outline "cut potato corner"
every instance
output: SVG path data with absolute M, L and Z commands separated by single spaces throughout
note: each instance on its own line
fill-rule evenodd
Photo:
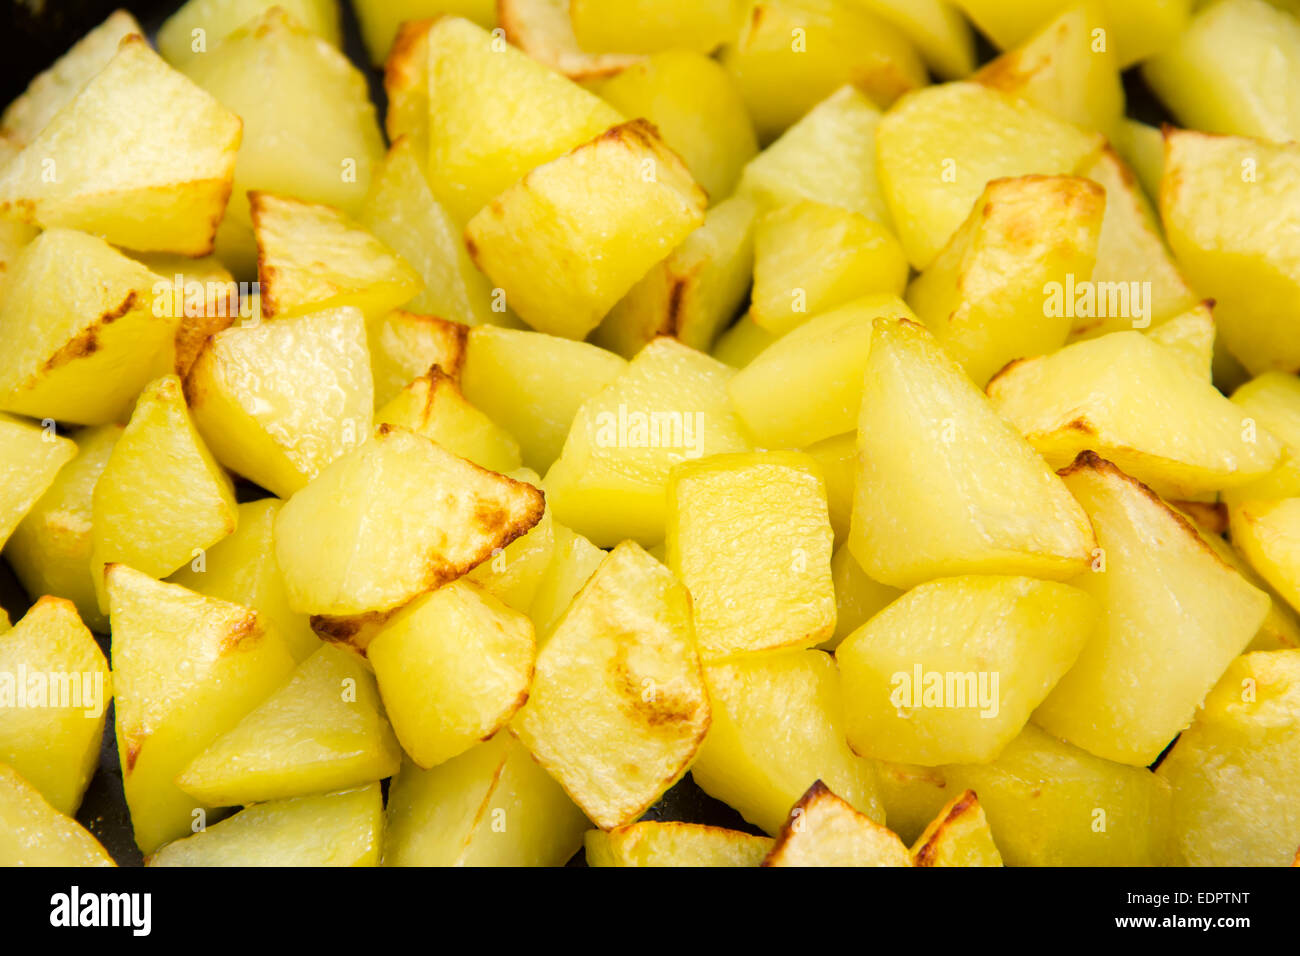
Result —
M 534 624 L 538 647 L 542 645 L 573 599 L 604 559 L 606 553 L 582 536 L 555 521 L 553 544 L 550 561 L 538 582 L 528 613 Z
M 630 540 L 618 546 L 607 556 L 561 618 L 538 655 L 535 676 L 528 700 L 512 722 L 511 730 L 599 827 L 607 829 L 633 822 L 688 770 L 709 727 L 710 709 L 694 636 L 689 593 L 664 566 Z
M 52 426 L 47 428 L 19 418 L 0 413 L 0 546 L 4 545 L 14 531 L 55 481 L 61 469 L 79 454 L 78 446 L 70 439 L 57 435 Z
M 767 867 L 906 867 L 914 865 L 908 849 L 892 831 L 856 810 L 817 780 L 794 806 L 771 851 L 761 865 Z
M 645 57 L 633 52 L 588 52 L 592 48 L 581 46 L 575 35 L 567 0 L 498 0 L 497 15 L 506 40 L 536 61 L 575 81 L 585 82 L 618 73 L 642 61 Z
M 382 792 L 377 782 L 365 787 L 337 793 L 279 800 L 247 808 L 191 836 L 169 843 L 145 859 L 149 867 L 350 867 L 379 865 L 382 844 L 384 820 Z
M 523 613 L 528 613 L 552 559 L 557 538 L 556 522 L 548 508 L 536 525 L 504 548 L 495 551 L 491 559 L 477 566 L 467 575 L 467 579 L 475 582 L 510 608 Z M 526 468 L 519 468 L 509 473 L 509 477 L 536 487 L 542 483 L 536 473 Z
M 175 777 L 211 742 L 229 730 L 288 679 L 295 662 L 278 634 L 264 628 L 254 611 L 161 582 L 119 563 L 106 568 L 113 632 L 113 666 L 116 735 L 126 797 L 137 844 L 146 853 L 187 834 L 208 809 L 175 785 Z
M 914 322 L 877 320 L 869 353 L 858 430 L 859 465 L 849 545 L 865 573 L 884 584 L 904 588 L 941 576 L 987 573 L 1012 574 L 1066 580 L 1083 571 L 1096 544 L 1086 516 L 1059 479 L 1011 425 L 1001 418 L 952 358 L 924 328 Z M 914 492 L 918 487 L 930 490 L 919 499 Z
M 43 227 L 63 226 L 97 234 L 112 243 L 141 251 L 170 251 L 198 257 L 212 251 L 216 229 L 230 195 L 241 134 L 241 119 L 164 62 L 139 34 L 126 35 L 114 56 L 0 173 L 0 213 Z M 58 176 L 47 175 L 52 163 Z
M 846 545 L 840 545 L 833 554 L 831 565 L 832 578 L 836 595 L 836 627 L 833 636 L 819 645 L 822 650 L 834 651 L 842 641 L 903 594 L 901 590 L 884 585 L 867 576 Z
M 643 821 L 608 831 L 590 830 L 585 837 L 586 859 L 589 867 L 757 867 L 772 849 L 773 839 L 717 827 L 673 821 Z
M 208 55 L 227 36 L 262 13 L 271 5 L 264 0 L 188 0 L 162 24 L 157 33 L 158 49 L 162 56 L 177 69 L 188 72 L 196 59 Z M 338 0 L 275 0 L 277 5 L 310 32 L 336 47 L 341 47 L 339 7 Z
M 921 867 L 995 867 L 1003 865 L 1001 856 L 995 844 L 985 815 L 974 791 L 967 790 L 945 806 L 912 846 L 913 865 Z
M 1212 382 L 1216 330 L 1211 302 L 1207 301 L 1147 331 L 1147 337 L 1170 350 L 1195 377 Z
M 11 867 L 29 866 L 40 867 L 115 867 L 113 859 L 91 833 L 75 820 L 52 807 L 36 788 L 11 767 L 0 763 L 0 866 Z
M 368 327 L 367 338 L 370 349 L 376 408 L 382 408 L 395 398 L 408 384 L 435 366 L 457 381 L 466 356 L 469 328 L 462 323 L 396 309 Z
M 509 472 L 521 467 L 522 459 L 518 443 L 486 415 L 467 401 L 454 379 L 435 366 L 423 375 L 413 380 L 390 402 L 375 414 L 375 423 L 400 426 L 425 436 L 448 451 L 489 471 Z

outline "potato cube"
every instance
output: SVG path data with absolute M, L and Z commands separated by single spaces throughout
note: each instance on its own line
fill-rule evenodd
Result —
M 81 867 L 115 867 L 113 859 L 94 837 L 75 820 L 52 807 L 36 788 L 11 767 L 0 763 L 0 866 Z
M 528 613 L 533 622 L 539 648 L 571 602 L 606 556 L 605 552 L 577 533 L 555 521 L 551 558 L 537 585 Z
M 10 536 L 55 481 L 61 469 L 78 455 L 78 446 L 68 439 L 54 433 L 52 428 L 44 428 L 18 418 L 0 413 L 0 546 L 4 545 Z
M 175 357 L 174 370 L 183 380 L 205 346 L 209 337 L 229 327 L 238 319 L 245 323 L 258 313 L 252 309 L 252 293 L 241 303 L 240 288 L 229 271 L 213 255 L 196 259 L 171 253 L 143 253 L 135 257 L 163 282 L 155 285 L 157 297 L 165 303 L 170 296 L 171 314 L 178 318 L 174 341 Z
M 513 437 L 465 399 L 455 381 L 437 366 L 415 379 L 396 397 L 375 415 L 376 423 L 400 426 L 423 435 L 448 451 L 490 471 L 509 472 L 521 467 L 522 461 L 519 446 Z
M 458 380 L 466 357 L 469 328 L 462 323 L 401 310 L 395 310 L 367 327 L 367 338 L 370 349 L 376 408 L 383 408 L 411 382 L 435 366 L 453 379 Z
M 987 819 L 974 791 L 967 790 L 943 808 L 938 815 L 912 847 L 913 865 L 923 867 L 994 867 L 1003 866 L 1001 856 L 993 840 Z
M 954 797 L 953 789 L 948 786 L 943 771 L 939 768 L 874 761 L 881 800 L 889 827 L 907 843 L 913 844 Z
M 673 821 L 642 821 L 607 832 L 597 830 L 587 831 L 585 842 L 587 865 L 593 867 L 758 867 L 773 847 L 772 839 L 717 827 Z
M 1300 611 L 1300 496 L 1278 500 L 1258 499 L 1235 503 L 1230 507 L 1231 538 L 1254 569 L 1296 609 Z
M 157 33 L 158 49 L 162 56 L 177 69 L 188 72 L 196 60 L 213 52 L 220 41 L 274 5 L 278 6 L 311 33 L 337 47 L 341 47 L 340 20 L 338 0 L 246 0 L 188 0 L 162 24 Z
M 762 865 L 768 867 L 907 867 L 912 865 L 911 855 L 896 835 L 886 827 L 856 810 L 818 780 L 812 785 L 795 806 L 777 838 L 774 846 Z

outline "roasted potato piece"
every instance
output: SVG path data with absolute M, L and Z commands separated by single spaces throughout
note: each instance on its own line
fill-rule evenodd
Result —
M 1003 865 L 1000 853 L 994 843 L 986 817 L 974 791 L 966 790 L 943 808 L 914 844 L 911 851 L 914 865 L 921 867 L 995 867 Z
M 731 0 L 570 0 L 570 14 L 576 39 L 582 48 L 598 52 L 654 53 L 663 50 L 687 50 L 708 54 L 731 36 L 736 26 L 736 4 Z
M 713 357 L 735 369 L 744 368 L 765 349 L 780 336 L 761 328 L 747 312 L 719 337 L 712 350 Z
M 505 547 L 494 552 L 492 559 L 476 566 L 467 577 L 515 610 L 528 613 L 553 557 L 556 540 L 556 524 L 548 508 L 535 526 Z M 538 487 L 542 483 L 536 473 L 526 468 L 520 468 L 510 472 L 510 477 Z
M 188 0 L 158 29 L 157 42 L 159 51 L 166 60 L 178 69 L 186 72 L 196 59 L 213 52 L 221 40 L 272 6 L 278 6 L 310 32 L 337 47 L 341 47 L 339 0 Z
M 367 338 L 370 347 L 375 406 L 380 409 L 394 399 L 409 383 L 435 366 L 452 379 L 458 380 L 465 359 L 469 329 L 467 325 L 433 316 L 397 310 L 368 325 Z
M 518 443 L 512 437 L 466 400 L 454 380 L 436 366 L 425 374 L 415 379 L 396 397 L 375 415 L 376 422 L 404 427 L 427 437 L 443 448 L 490 471 L 509 472 L 521 467 L 522 461 Z
M 671 821 L 644 821 L 608 831 L 589 830 L 585 838 L 587 865 L 594 867 L 757 867 L 772 849 L 772 839 L 717 827 Z
M 943 771 L 939 768 L 874 761 L 880 796 L 890 828 L 909 844 L 914 844 L 929 825 L 954 798 L 953 789 L 948 786 Z
M 528 613 L 534 624 L 539 647 L 563 614 L 574 597 L 581 589 L 607 554 L 582 536 L 554 521 L 551 558 L 539 580 Z
M 895 27 L 913 44 L 931 71 L 944 80 L 962 79 L 975 69 L 975 38 L 969 24 L 950 0 L 858 0 L 859 4 Z
M 900 590 L 874 581 L 863 571 L 847 545 L 841 545 L 835 551 L 830 565 L 836 598 L 836 628 L 831 638 L 819 645 L 822 649 L 834 651 L 842 641 L 904 593 Z
M 1300 611 L 1300 497 L 1290 497 L 1281 500 L 1258 499 L 1236 503 L 1230 508 L 1231 538 L 1252 567 L 1296 609 Z
M 904 867 L 912 865 L 911 855 L 896 835 L 884 826 L 859 812 L 817 780 L 796 804 L 762 866 L 805 867 Z
M 578 82 L 589 83 L 631 67 L 644 60 L 643 55 L 615 52 L 609 53 L 591 52 L 579 45 L 570 15 L 569 0 L 497 0 L 497 18 L 508 42 L 521 49 L 533 59 Z
M 138 255 L 138 260 L 163 281 L 154 287 L 156 301 L 170 299 L 170 311 L 165 313 L 178 318 L 174 345 L 176 374 L 184 379 L 210 337 L 238 321 L 244 324 L 251 321 L 257 313 L 251 308 L 253 295 L 243 298 L 232 274 L 212 255 L 195 259 L 171 253 L 147 253 Z M 160 312 L 166 307 L 159 302 L 154 308 Z
M 490 29 L 497 24 L 496 0 L 357 0 L 353 4 L 361 29 L 363 39 L 372 63 L 377 65 L 384 62 L 404 22 L 445 15 L 467 18 L 485 29 Z
M 68 439 L 57 435 L 53 430 L 0 412 L 0 547 L 6 541 L 55 481 L 61 469 L 79 454 L 78 446 Z
M 1190 373 L 1199 378 L 1212 382 L 1212 372 L 1215 349 L 1215 335 L 1216 329 L 1210 302 L 1207 301 L 1147 331 L 1147 337 L 1171 351 Z
M 850 526 L 857 467 L 856 431 L 849 431 L 807 446 L 804 450 L 817 462 L 826 486 L 828 510 L 837 548 L 846 541 Z
M 94 837 L 76 821 L 50 806 L 40 792 L 11 767 L 0 763 L 0 866 L 77 867 L 111 867 L 115 865 L 112 858 Z

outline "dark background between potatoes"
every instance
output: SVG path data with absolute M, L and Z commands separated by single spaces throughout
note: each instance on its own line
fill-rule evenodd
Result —
M 11 0 L 0 26 L 0 104 L 7 104 L 24 90 L 30 79 L 64 53 L 75 42 L 116 8 L 128 9 L 151 37 L 166 17 L 182 4 L 175 2 L 118 2 L 112 0 Z M 111 717 L 106 726 L 99 767 L 76 818 L 99 838 L 120 865 L 140 865 L 143 860 L 134 840 L 122 790 L 122 778 Z M 645 815 L 647 819 L 691 821 L 759 833 L 728 806 L 709 797 L 693 783 L 689 775 Z M 370 67 L 349 0 L 341 0 L 344 51 L 366 75 L 381 122 L 386 104 L 380 71 Z M 1157 125 L 1168 117 L 1133 69 L 1124 76 L 1129 116 Z M 0 559 L 0 602 L 17 622 L 30 602 L 6 561 Z M 267 497 L 267 492 L 247 484 L 239 486 L 240 501 Z M 979 61 L 986 62 L 997 52 L 980 37 Z M 580 850 L 570 865 L 585 863 L 584 853 Z M 99 636 L 107 655 L 108 638 Z

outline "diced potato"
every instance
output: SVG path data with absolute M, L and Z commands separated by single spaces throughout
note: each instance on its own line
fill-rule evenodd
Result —
M 816 461 L 825 482 L 829 515 L 837 548 L 846 541 L 850 526 L 857 466 L 856 432 L 850 431 L 807 446 L 804 451 Z
M 429 115 L 428 176 L 433 192 L 458 223 L 466 223 L 490 201 L 535 168 L 552 161 L 621 122 L 622 116 L 605 102 L 463 18 L 447 17 L 438 20 L 428 29 L 428 84 L 438 93 Z
M 966 790 L 946 806 L 913 845 L 912 850 L 914 865 L 922 867 L 995 867 L 1003 865 L 1001 856 L 995 844 L 985 815 L 974 791 Z
M 378 865 L 383 836 L 383 798 L 378 782 L 365 787 L 337 793 L 280 800 L 250 807 L 191 836 L 169 843 L 147 858 L 146 865 L 153 867 L 344 867 Z
M 646 347 L 612 383 L 583 403 L 572 423 L 562 454 L 545 477 L 545 489 L 556 518 L 602 547 L 612 547 L 628 537 L 650 546 L 664 539 L 666 523 L 666 490 L 670 471 L 678 462 L 751 449 L 727 398 L 726 385 L 731 369 L 669 338 L 659 338 Z
M 1236 503 L 1230 507 L 1231 539 L 1254 569 L 1295 609 L 1300 610 L 1300 496 L 1277 500 L 1257 499 Z
M 534 624 L 539 648 L 573 599 L 605 558 L 605 552 L 598 548 L 584 537 L 555 521 L 551 559 L 538 583 L 533 600 L 528 612 Z
M 291 608 L 299 612 L 346 620 L 338 622 L 312 620 L 318 632 L 344 639 L 357 622 L 346 619 L 390 611 L 462 575 L 532 527 L 543 516 L 543 495 L 530 485 L 482 469 L 442 449 L 428 439 L 400 427 L 380 425 L 370 440 L 337 460 L 285 504 L 275 522 L 275 545 Z
M 419 164 L 422 178 L 428 155 L 430 118 L 429 97 L 429 52 L 428 35 L 437 15 L 432 18 L 402 21 L 398 27 L 391 49 L 384 63 L 384 88 L 387 99 L 387 111 L 383 121 L 389 142 L 396 146 L 403 137 L 410 141 L 410 148 Z
M 74 814 L 98 762 L 107 708 L 112 698 L 112 681 L 104 655 L 68 600 L 48 596 L 40 598 L 20 621 L 0 639 L 0 706 L 6 713 L 0 724 L 0 762 L 19 772 L 61 813 Z
M 825 485 L 812 458 L 792 451 L 713 456 L 705 461 L 684 463 L 673 470 L 668 489 L 666 563 L 690 592 L 696 639 L 704 660 L 742 652 L 815 645 L 832 635 L 835 624 L 835 598 L 830 566 L 833 536 L 827 512 Z
M 387 866 L 501 866 L 562 867 L 582 845 L 584 831 L 591 825 L 558 784 L 509 733 L 500 734 L 431 770 L 422 770 L 408 760 L 390 785 L 383 863 Z
M 1275 469 L 1260 479 L 1225 491 L 1223 498 L 1230 506 L 1257 499 L 1274 499 L 1300 496 L 1300 381 L 1295 376 L 1278 372 L 1266 372 L 1240 386 L 1233 392 L 1232 401 L 1244 414 L 1242 424 L 1244 429 L 1263 429 L 1283 443 L 1283 454 Z
M 278 634 L 265 628 L 254 611 L 153 579 L 122 564 L 110 564 L 106 572 L 113 630 L 113 672 L 116 734 L 126 798 L 137 843 L 146 854 L 190 832 L 193 824 L 205 822 L 205 806 L 179 789 L 173 779 L 214 740 L 233 727 L 290 676 L 295 662 Z
M 1074 173 L 1094 159 L 1104 142 L 1100 134 L 1085 131 L 1028 103 L 982 85 L 962 82 L 928 88 L 909 95 L 882 119 L 876 134 L 880 183 L 898 237 L 914 268 L 926 268 L 964 221 L 990 180 L 1034 174 L 1057 175 Z M 972 139 L 971 129 L 986 129 L 987 135 Z
M 4 545 L 14 531 L 56 480 L 60 470 L 79 454 L 78 446 L 68 439 L 57 435 L 53 430 L 0 412 L 0 546 Z
M 477 585 L 457 580 L 413 602 L 385 623 L 367 649 L 367 657 L 374 669 L 386 709 L 402 747 L 415 763 L 425 769 L 441 764 L 497 733 L 528 698 L 535 657 L 533 628 L 528 616 L 513 610 Z
M 192 80 L 243 119 L 243 136 L 228 211 L 217 234 L 217 254 L 222 261 L 243 279 L 256 271 L 256 250 L 247 195 L 252 189 L 329 205 L 356 216 L 364 202 L 374 169 L 383 156 L 383 141 L 364 77 L 339 50 L 310 31 L 282 9 L 274 7 L 242 26 L 203 56 L 194 59 L 188 69 Z
M 107 617 L 100 612 L 90 568 L 92 541 L 92 497 L 94 488 L 122 431 L 117 424 L 79 430 L 73 437 L 78 449 L 76 457 L 59 470 L 52 483 L 13 532 L 5 546 L 5 556 L 28 594 L 57 596 L 72 601 L 85 624 L 93 630 L 106 633 L 108 629 Z
M 642 821 L 607 832 L 596 830 L 588 831 L 585 838 L 587 865 L 593 867 L 758 867 L 773 847 L 772 839 L 717 827 L 674 821 Z
M 0 306 L 0 407 L 24 414 L 79 424 L 103 424 L 121 419 L 146 383 L 174 369 L 174 338 L 178 320 L 155 297 L 159 277 L 94 236 L 55 227 L 31 240 L 8 269 Z
M 376 408 L 381 408 L 390 402 L 411 382 L 436 365 L 446 375 L 458 380 L 465 359 L 469 328 L 462 323 L 396 309 L 368 327 L 367 336 L 370 349 Z
M 730 196 L 738 184 L 744 166 L 758 153 L 757 141 L 744 99 L 731 76 L 712 58 L 682 48 L 684 43 L 676 42 L 673 49 L 627 67 L 596 88 L 600 96 L 625 116 L 647 118 L 658 130 L 665 144 L 680 155 L 688 170 L 714 203 Z M 644 36 L 644 20 L 638 26 L 638 35 Z M 651 0 L 658 7 L 663 0 Z
M 1142 65 L 1142 76 L 1182 126 L 1207 132 L 1249 136 L 1283 142 L 1300 140 L 1300 105 L 1290 93 L 1300 85 L 1300 23 L 1294 15 L 1261 0 L 1223 0 L 1199 11 L 1176 41 Z
M 570 0 L 570 14 L 576 39 L 582 48 L 598 52 L 654 53 L 663 50 L 683 49 L 708 54 L 731 36 L 736 25 L 736 4 L 731 0 Z
M 138 260 L 163 281 L 155 284 L 155 308 L 161 311 L 170 296 L 170 314 L 178 319 L 175 336 L 175 372 L 184 380 L 210 336 L 226 329 L 238 319 L 247 323 L 256 313 L 249 308 L 250 303 L 241 301 L 239 288 L 230 272 L 213 256 L 195 259 L 171 253 L 147 253 L 138 255 Z
M 1146 332 L 1148 338 L 1168 349 L 1180 360 L 1186 369 L 1197 377 L 1212 382 L 1212 371 L 1215 347 L 1215 326 L 1211 302 L 1208 300 Z
M 853 754 L 844 739 L 840 682 L 832 657 L 818 650 L 793 650 L 774 654 L 748 655 L 710 664 L 705 670 L 713 716 L 712 725 L 692 769 L 692 778 L 706 792 L 736 809 L 747 820 L 773 836 L 782 829 L 798 796 L 819 779 L 827 780 L 853 806 L 877 822 L 885 819 L 872 762 Z
M 1242 414 L 1207 381 L 1191 374 L 1177 356 L 1140 333 L 1130 329 L 1073 344 L 1053 354 L 1011 363 L 987 387 L 992 404 L 1007 421 L 1013 423 L 1054 468 L 1065 467 L 1082 451 L 1093 450 L 1167 498 L 1189 498 L 1246 483 L 1271 471 L 1281 457 L 1281 444 L 1265 430 L 1248 430 Z
M 497 21 L 495 0 L 355 0 L 353 7 L 356 12 L 364 41 L 373 64 L 383 63 L 394 43 L 394 37 L 400 35 L 400 27 L 404 22 L 442 15 L 448 15 L 467 18 L 484 28 L 491 29 Z
M 1072 325 L 1070 310 L 1045 308 L 1047 290 L 1078 280 L 1086 282 L 1094 271 L 1106 202 L 1106 190 L 1089 180 L 1076 177 L 1030 176 L 990 181 L 964 222 L 936 257 L 908 287 L 906 300 L 935 336 L 959 362 L 977 385 L 983 385 L 1012 359 L 1051 352 L 1064 344 Z
M 878 105 L 886 108 L 904 92 L 926 85 L 926 68 L 908 41 L 888 22 L 868 11 L 866 5 L 826 2 L 822 0 L 761 0 L 752 4 L 736 39 L 722 50 L 721 62 L 735 77 L 761 140 L 768 143 L 801 118 L 809 109 L 843 85 L 850 82 Z
M 909 587 L 935 577 L 974 573 L 1018 574 L 1066 581 L 1084 570 L 1095 543 L 1086 515 L 1035 451 L 997 412 L 926 330 L 915 323 L 878 320 L 868 359 L 858 432 L 859 467 L 849 544 L 862 569 L 873 579 L 895 587 Z
M 1170 788 L 1147 769 L 1110 762 L 1063 743 L 1030 724 L 989 764 L 950 765 L 942 770 L 953 793 L 969 789 L 977 793 L 1001 855 L 1007 866 L 1166 866 L 1169 858 Z
M 229 196 L 241 134 L 241 119 L 162 61 L 139 34 L 129 34 L 111 59 L 20 153 L 0 171 L 0 213 L 43 227 L 63 226 L 97 234 L 118 245 L 144 251 L 171 251 L 199 257 L 212 251 L 215 232 Z
M 1153 199 L 1158 198 L 1164 163 L 1164 138 L 1160 129 L 1126 117 L 1122 122 L 1121 132 L 1118 139 L 1113 145 L 1115 149 L 1134 172 L 1146 196 Z
M 1107 20 L 1102 0 L 1087 0 L 1064 11 L 1015 48 L 982 67 L 971 80 L 1018 97 L 1054 115 L 1086 129 L 1098 131 L 1112 141 L 1118 138 L 1126 105 L 1115 46 L 1106 42 Z
M 579 45 L 570 15 L 569 0 L 497 0 L 497 16 L 507 41 L 522 50 L 533 59 L 576 81 L 587 83 L 617 73 L 642 61 L 644 57 L 640 54 L 591 52 Z
M 751 200 L 737 195 L 708 210 L 704 222 L 671 255 L 655 266 L 611 309 L 592 336 L 592 342 L 631 359 L 656 336 L 671 336 L 702 352 L 710 349 L 718 332 L 736 316 L 749 291 L 754 262 L 752 229 L 757 209 Z
M 974 70 L 976 57 L 974 34 L 966 20 L 950 0 L 858 0 L 859 4 L 894 26 L 913 44 L 931 71 L 946 81 L 964 78 Z
M 1262 578 L 1236 548 L 1197 520 L 1202 538 L 1224 562 L 1230 565 L 1249 583 L 1267 594 L 1270 599 L 1270 608 L 1255 636 L 1247 647 L 1245 652 L 1296 648 L 1300 646 L 1300 618 L 1283 597 Z M 1184 513 L 1193 514 L 1185 508 L 1187 503 L 1182 502 Z M 1222 519 L 1226 527 L 1227 519 L 1226 514 Z
M 739 189 L 769 209 L 806 199 L 855 211 L 883 224 L 889 224 L 889 214 L 876 173 L 876 129 L 882 114 L 866 96 L 854 86 L 843 86 L 817 105 L 745 166 Z
M 50 67 L 32 79 L 24 93 L 11 102 L 0 116 L 0 136 L 19 147 L 33 141 L 56 114 L 79 93 L 86 83 L 102 70 L 117 52 L 121 40 L 131 34 L 143 34 L 141 27 L 129 12 L 120 8 L 87 33 Z
M 1173 790 L 1173 825 L 1180 863 L 1193 866 L 1285 866 L 1293 862 L 1293 846 L 1300 844 L 1300 817 L 1294 799 L 1300 772 L 1300 650 L 1248 654 L 1233 661 L 1204 702 L 1189 730 L 1183 733 L 1157 771 Z
M 821 780 L 817 780 L 796 804 L 777 838 L 772 850 L 762 865 L 768 867 L 907 867 L 912 865 L 911 855 L 895 834 L 833 793 Z
M 753 321 L 752 317 L 746 314 L 719 337 L 712 351 L 713 357 L 736 369 L 745 367 L 779 337 L 763 328 Z
M 189 0 L 162 24 L 157 33 L 158 50 L 166 60 L 178 69 L 188 71 L 194 60 L 213 52 L 221 40 L 273 5 L 278 5 L 310 32 L 337 47 L 341 46 L 339 0 L 217 0 Z
M 111 857 L 93 836 L 76 821 L 50 806 L 38 790 L 12 768 L 0 763 L 0 866 L 9 867 L 27 866 L 46 867 L 111 867 L 115 865 Z
M 1300 369 L 1300 212 L 1300 146 L 1293 143 L 1276 145 L 1253 140 L 1169 129 L 1166 134 L 1166 158 L 1160 194 L 1160 210 L 1168 239 L 1182 272 L 1194 278 L 1198 291 L 1216 300 L 1215 315 L 1224 345 L 1254 375 L 1273 368 L 1291 373 Z
M 400 426 L 427 437 L 448 451 L 490 471 L 508 472 L 520 467 L 522 462 L 519 445 L 510 435 L 465 399 L 454 380 L 436 366 L 424 375 L 414 380 L 396 397 L 375 415 L 376 422 Z
M 814 317 L 772 344 L 735 375 L 727 386 L 734 408 L 758 441 L 771 447 L 801 447 L 854 430 L 860 410 L 874 327 L 876 319 L 911 320 L 916 317 L 898 296 L 883 294 L 865 297 Z
M 583 338 L 656 262 L 662 259 L 703 222 L 707 198 L 677 156 L 662 143 L 652 125 L 641 119 L 614 128 L 574 151 L 537 168 L 491 201 L 466 227 L 466 241 L 475 264 L 503 289 L 509 306 L 534 329 L 573 338 Z
M 364 440 L 372 425 L 372 384 L 364 318 L 358 310 L 348 306 L 226 330 L 213 336 L 191 371 L 185 386 L 195 425 L 220 463 L 285 499 L 298 491 L 332 462 Z
M 237 528 L 237 514 L 232 483 L 203 443 L 188 413 L 178 377 L 166 376 L 149 385 L 141 395 L 132 417 L 115 445 L 93 491 L 91 569 L 102 612 L 108 609 L 103 573 L 106 563 L 121 563 L 155 577 L 167 576 Z
M 526 533 L 505 547 L 496 551 L 491 559 L 473 569 L 468 577 L 511 608 L 528 614 L 552 559 L 556 542 L 556 524 L 548 508 L 539 522 Z M 510 472 L 510 477 L 539 487 L 541 482 L 536 473 L 526 468 L 520 468 Z
M 759 325 L 780 335 L 816 315 L 872 293 L 903 294 L 910 268 L 897 241 L 888 229 L 858 212 L 807 200 L 774 209 L 758 222 L 754 237 L 754 283 L 750 317 Z
M 273 528 L 283 502 L 273 497 L 237 505 L 237 528 L 233 533 L 171 575 L 168 580 L 197 593 L 247 607 L 257 612 L 259 618 L 280 636 L 296 661 L 301 662 L 320 648 L 320 640 L 311 629 L 307 616 L 293 611 L 289 606 L 285 587 L 275 555 Z
M 613 549 L 576 597 L 539 652 L 530 697 L 512 723 L 512 731 L 596 824 L 605 830 L 634 821 L 686 772 L 709 728 L 710 712 L 692 625 L 690 595 L 667 569 L 630 540 Z
M 627 368 L 626 360 L 589 344 L 542 333 L 485 327 L 476 328 L 468 335 L 460 381 L 466 397 L 519 440 L 526 466 L 544 473 L 560 454 L 570 427 L 581 406 L 613 381 Z
M 918 766 L 874 761 L 879 790 L 889 827 L 907 843 L 913 844 L 954 797 L 940 768 Z
M 208 745 L 176 777 L 177 786 L 205 804 L 217 806 L 245 805 L 352 788 L 393 776 L 401 765 L 401 749 L 383 713 L 375 680 L 356 653 L 327 645 L 321 646 L 297 668 L 292 677 L 231 728 Z
M 819 645 L 824 649 L 833 651 L 846 638 L 904 593 L 898 589 L 881 584 L 867 576 L 846 545 L 840 545 L 832 556 L 831 569 L 836 598 L 836 626 L 832 638 Z

